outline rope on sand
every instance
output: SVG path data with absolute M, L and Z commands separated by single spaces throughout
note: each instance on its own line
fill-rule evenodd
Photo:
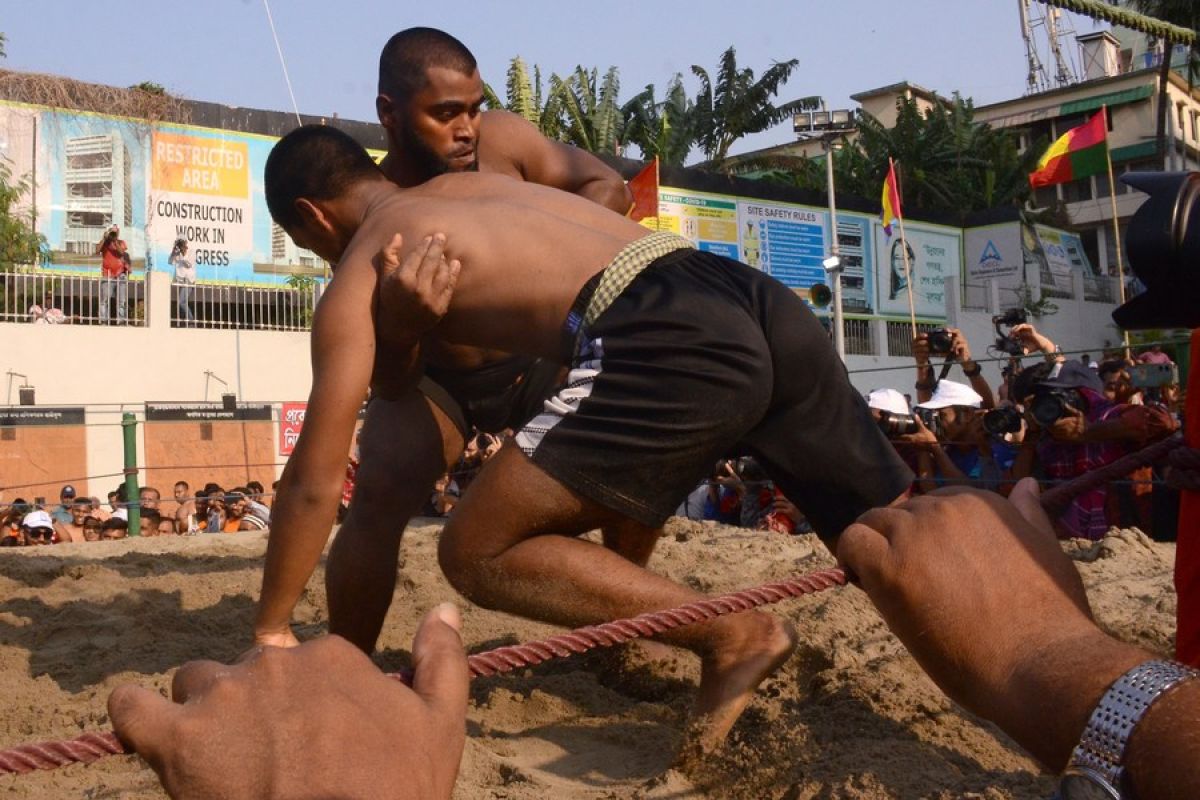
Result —
M 844 585 L 847 581 L 847 573 L 839 568 L 829 568 L 778 582 L 701 600 L 671 609 L 646 613 L 635 617 L 581 628 L 542 640 L 499 648 L 468 656 L 467 660 L 472 677 L 490 676 L 588 651 L 662 633 L 669 630 Z M 22 774 L 38 769 L 52 769 L 74 763 L 90 763 L 106 756 L 130 753 L 112 731 L 87 733 L 73 739 L 26 744 L 0 751 L 0 774 Z M 1182 444 L 1182 439 L 1176 436 L 1156 443 L 1044 493 L 1041 500 L 1043 507 L 1052 512 L 1077 494 L 1091 489 L 1107 480 L 1155 462 Z M 411 671 L 388 674 L 407 684 L 411 682 Z

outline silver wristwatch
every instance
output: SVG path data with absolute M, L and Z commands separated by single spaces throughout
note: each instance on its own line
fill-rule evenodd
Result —
M 1183 681 L 1200 676 L 1200 672 L 1175 662 L 1162 660 L 1149 660 L 1131 669 L 1119 678 L 1105 693 L 1092 713 L 1060 781 L 1059 796 L 1063 800 L 1121 800 L 1124 796 L 1121 789 L 1124 770 L 1123 757 L 1132 732 L 1151 705 L 1164 694 Z

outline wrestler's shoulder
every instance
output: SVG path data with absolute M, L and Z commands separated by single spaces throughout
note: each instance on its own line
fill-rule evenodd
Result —
M 481 116 L 478 150 L 479 171 L 483 173 L 506 175 L 523 181 L 525 172 L 523 165 L 530 154 L 529 150 L 537 145 L 542 137 L 539 131 L 521 116 L 504 110 L 497 109 L 484 112 Z

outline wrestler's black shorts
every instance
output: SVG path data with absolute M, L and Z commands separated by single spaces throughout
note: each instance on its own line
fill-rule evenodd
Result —
M 490 433 L 498 433 L 508 428 L 517 429 L 542 410 L 544 401 L 554 394 L 564 371 L 562 364 L 527 356 L 513 355 L 477 368 L 459 370 L 439 368 L 429 365 L 417 388 L 439 407 L 456 426 L 465 439 L 473 429 Z
M 660 526 L 721 457 L 753 455 L 788 498 L 804 512 L 816 531 L 829 540 L 868 509 L 889 503 L 906 490 L 914 477 L 871 419 L 865 401 L 853 387 L 820 322 L 791 290 L 759 271 L 732 260 L 688 248 L 658 257 L 615 288 L 593 278 L 574 308 L 589 308 L 581 324 L 568 379 L 542 412 L 521 429 L 515 439 L 534 463 L 571 489 L 646 525 Z M 602 274 L 629 265 L 625 251 Z

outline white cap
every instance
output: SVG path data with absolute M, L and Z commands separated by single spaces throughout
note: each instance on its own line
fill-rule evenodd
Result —
M 53 522 L 49 514 L 43 510 L 36 510 L 29 513 L 24 516 L 21 523 L 23 527 L 36 528 L 53 528 Z
M 977 408 L 981 406 L 983 398 L 969 386 L 949 380 L 940 380 L 930 400 L 917 404 L 920 408 L 933 409 L 938 409 L 951 406 L 963 406 Z
M 895 414 L 908 414 L 910 410 L 907 401 L 902 393 L 894 389 L 888 388 L 874 389 L 865 397 L 869 408 L 885 411 Z

